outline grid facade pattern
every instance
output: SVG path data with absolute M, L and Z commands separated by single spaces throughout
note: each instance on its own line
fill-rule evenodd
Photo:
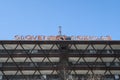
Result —
M 0 80 L 119 80 L 120 74 L 120 41 L 0 41 Z

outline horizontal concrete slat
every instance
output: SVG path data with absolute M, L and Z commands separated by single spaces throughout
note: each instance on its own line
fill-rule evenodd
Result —
M 33 57 L 30 59 L 30 58 L 27 58 L 27 60 L 25 61 L 26 57 L 19 58 L 18 56 L 17 58 L 13 58 L 12 60 L 10 57 L 9 60 L 7 62 L 13 62 L 13 59 L 15 62 L 24 62 L 25 61 L 25 62 L 31 62 L 31 59 L 33 62 L 42 62 L 42 61 L 44 62 L 50 62 L 51 61 L 51 62 L 59 62 L 59 57 L 49 57 L 50 58 L 40 57 L 39 59 L 38 57 Z M 8 58 L 0 58 L 0 62 L 6 62 L 6 61 Z M 43 59 L 45 60 L 43 61 Z M 48 59 L 50 59 L 48 60 Z M 49 60 L 51 60 L 49 61 Z M 45 58 L 45 59 L 44 58 Z

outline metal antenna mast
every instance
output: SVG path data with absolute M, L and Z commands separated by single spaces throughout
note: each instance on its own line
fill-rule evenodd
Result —
M 59 32 L 58 32 L 60 36 L 62 35 L 61 26 L 59 26 Z

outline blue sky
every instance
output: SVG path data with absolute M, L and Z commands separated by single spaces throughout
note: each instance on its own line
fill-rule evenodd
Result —
M 58 26 L 62 26 L 62 34 L 69 35 L 75 35 L 102 36 L 110 35 L 115 40 L 120 40 L 120 0 L 0 0 L 0 39 L 3 40 L 12 40 L 14 37 L 14 35 L 57 35 L 58 33 Z

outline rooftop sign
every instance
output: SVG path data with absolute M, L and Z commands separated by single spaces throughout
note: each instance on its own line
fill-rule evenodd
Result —
M 51 36 L 37 35 L 33 36 L 35 35 L 28 35 L 24 36 L 20 35 L 15 35 L 14 38 L 16 40 L 41 40 L 39 41 L 44 40 L 112 40 L 111 36 L 99 36 L 101 37 L 95 36 L 64 36 L 66 35 L 60 36 Z

